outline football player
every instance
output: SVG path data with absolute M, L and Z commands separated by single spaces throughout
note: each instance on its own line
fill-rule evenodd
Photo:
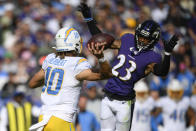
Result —
M 39 118 L 40 122 L 32 126 L 30 130 L 38 129 L 46 131 L 61 131 L 59 130 L 66 131 L 74 131 L 73 121 L 73 117 L 77 110 L 78 98 L 80 93 L 81 85 L 82 80 L 91 80 L 89 81 L 99 80 L 104 78 L 107 76 L 103 73 L 108 72 L 109 66 L 108 61 L 99 61 L 101 68 L 100 73 L 93 73 L 90 68 L 92 68 L 88 62 L 85 58 L 79 56 L 82 50 L 82 40 L 78 32 L 73 28 L 66 28 L 66 27 L 59 30 L 55 36 L 56 52 L 48 55 L 44 61 L 41 70 L 35 74 L 29 83 L 30 88 L 35 88 L 44 85 L 42 90 L 41 99 L 43 103 L 41 114 Z M 92 49 L 97 58 L 101 58 L 103 55 L 102 51 L 104 47 L 100 50 L 96 50 L 93 45 Z
M 183 97 L 183 93 L 184 91 L 179 81 L 174 79 L 169 83 L 167 91 L 168 96 L 162 98 L 157 102 L 156 106 L 158 107 L 156 112 L 158 113 L 162 112 L 163 117 L 163 121 L 164 129 L 165 131 L 194 131 L 195 118 L 195 114 L 193 110 L 190 106 L 190 99 L 187 97 Z M 185 120 L 186 113 L 189 119 L 189 128 L 186 130 L 186 118 Z
M 136 99 L 134 111 L 133 115 L 133 119 L 131 131 L 151 131 L 151 122 L 150 124 L 151 116 L 151 112 L 154 108 L 155 107 L 155 103 L 153 99 L 150 97 L 149 96 L 149 90 L 147 85 L 144 81 L 140 81 L 135 84 L 134 89 L 136 92 Z
M 111 46 L 111 48 L 118 50 L 118 54 L 114 60 L 112 66 L 112 75 L 105 86 L 104 89 L 106 96 L 102 101 L 101 110 L 101 131 L 129 131 L 131 126 L 132 117 L 134 106 L 135 92 L 133 89 L 136 82 L 147 75 L 152 72 L 156 75 L 161 76 L 166 76 L 169 70 L 170 64 L 170 58 L 172 51 L 174 47 L 177 43 L 178 39 L 177 35 L 174 35 L 168 42 L 164 42 L 164 47 L 165 51 L 163 61 L 161 55 L 156 50 L 155 46 L 158 42 L 160 37 L 161 30 L 159 25 L 155 21 L 151 20 L 148 20 L 138 25 L 135 31 L 135 35 L 127 33 L 122 36 L 120 40 L 115 40 Z M 90 9 L 84 2 L 79 7 L 79 9 L 82 13 L 90 31 L 93 36 L 101 32 L 97 26 L 96 26 L 95 22 L 92 17 Z
M 194 110 L 196 113 L 196 79 L 193 85 L 192 90 L 191 102 L 191 106 Z

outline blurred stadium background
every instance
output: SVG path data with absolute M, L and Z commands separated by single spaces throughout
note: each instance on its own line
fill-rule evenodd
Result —
M 0 108 L 1 112 L 0 119 L 0 125 L 5 122 L 3 120 L 6 116 L 1 109 L 6 108 L 6 104 L 10 101 L 14 101 L 17 96 L 21 96 L 21 92 L 24 96 L 20 100 L 30 102 L 32 106 L 32 122 L 36 122 L 41 104 L 40 98 L 41 88 L 34 90 L 28 88 L 27 83 L 31 76 L 40 69 L 42 63 L 46 55 L 52 51 L 51 47 L 54 36 L 58 29 L 64 26 L 71 26 L 77 29 L 83 38 L 83 47 L 85 47 L 87 42 L 91 36 L 85 23 L 81 15 L 77 10 L 80 0 L 0 0 Z M 166 78 L 161 78 L 151 75 L 145 79 L 145 81 L 149 87 L 151 97 L 156 100 L 167 95 L 167 86 L 173 78 L 179 80 L 184 89 L 184 96 L 188 96 L 191 100 L 196 94 L 196 11 L 196 0 L 85 0 L 93 10 L 93 16 L 96 20 L 99 27 L 104 32 L 111 34 L 119 39 L 121 35 L 128 32 L 134 33 L 135 27 L 140 23 L 147 19 L 151 18 L 161 25 L 162 33 L 162 37 L 167 40 L 175 33 L 180 34 L 180 40 L 178 45 L 175 49 L 175 51 L 171 61 L 171 67 L 170 72 Z M 89 121 L 85 123 L 81 122 L 84 118 L 80 118 L 80 114 L 77 122 L 81 125 L 82 131 L 96 131 L 100 130 L 100 121 L 99 112 L 100 102 L 103 95 L 102 89 L 106 81 L 100 81 L 98 82 L 84 82 L 80 104 L 82 110 L 86 110 L 93 113 L 83 115 L 86 117 L 92 118 L 94 122 Z M 96 71 L 98 61 L 84 48 L 82 55 L 86 57 Z M 105 53 L 107 59 L 111 62 L 116 53 L 111 50 L 107 50 Z M 196 104 L 192 102 L 192 107 L 196 110 Z M 151 129 L 156 131 L 156 126 Z M 95 129 L 91 129 L 92 125 Z

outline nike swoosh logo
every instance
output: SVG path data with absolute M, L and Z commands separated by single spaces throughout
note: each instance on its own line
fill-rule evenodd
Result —
M 133 48 L 135 47 L 130 47 L 130 51 L 133 51 Z

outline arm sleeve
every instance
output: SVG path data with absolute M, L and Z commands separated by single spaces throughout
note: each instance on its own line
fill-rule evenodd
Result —
M 76 75 L 85 70 L 90 69 L 91 69 L 91 65 L 89 63 L 86 59 L 80 59 L 77 63 L 75 69 L 75 75 Z M 81 61 L 82 61 L 82 62 L 81 63 Z
M 45 59 L 42 64 L 42 69 L 45 71 L 46 70 L 48 66 L 48 60 L 49 62 L 50 58 L 54 57 L 54 55 L 56 54 L 52 53 L 48 55 L 47 55 Z
M 88 27 L 91 34 L 91 35 L 95 35 L 99 33 L 102 33 L 100 29 L 96 26 L 96 24 L 94 20 L 87 22 Z
M 42 65 L 42 69 L 45 71 L 47 68 L 47 59 L 45 59 Z
M 163 61 L 159 64 L 155 64 L 153 68 L 154 72 L 153 73 L 158 76 L 166 76 L 168 74 L 170 66 L 170 55 L 165 55 Z

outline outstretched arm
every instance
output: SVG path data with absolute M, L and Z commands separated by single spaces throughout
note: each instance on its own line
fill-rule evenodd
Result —
M 168 74 L 170 66 L 170 57 L 173 50 L 173 49 L 177 43 L 178 39 L 178 36 L 176 35 L 174 35 L 170 40 L 169 42 L 163 41 L 164 43 L 164 47 L 165 51 L 164 58 L 162 62 L 163 63 L 157 64 L 158 63 L 153 63 L 149 65 L 148 65 L 145 71 L 145 73 L 146 75 L 150 73 L 151 72 L 153 72 L 155 75 L 160 76 L 166 76 Z
M 101 43 L 97 43 L 96 46 L 96 50 L 93 43 L 92 42 L 90 47 L 88 44 L 88 48 L 91 53 L 97 57 L 99 62 L 100 68 L 99 72 L 97 73 L 92 72 L 92 70 L 90 69 L 85 70 L 80 73 L 77 76 L 76 74 L 76 79 L 79 80 L 87 80 L 92 81 L 106 79 L 112 77 L 112 74 L 111 69 L 109 64 L 105 59 L 103 55 L 103 51 L 104 47 L 103 45 L 101 49 L 99 49 Z
M 40 70 L 40 71 L 36 73 L 30 81 L 28 85 L 29 85 L 30 88 L 34 88 L 42 86 L 44 83 L 44 79 L 45 73 L 43 69 Z
M 84 20 L 87 24 L 90 32 L 92 34 L 90 35 L 95 35 L 103 32 L 97 27 L 97 26 L 95 21 L 92 16 L 92 14 L 90 8 L 91 7 L 88 7 L 85 3 L 81 3 L 78 8 L 78 9 L 82 14 L 84 18 Z M 111 49 L 119 49 L 121 45 L 121 41 L 119 40 L 115 40 L 111 46 Z
M 87 24 L 90 31 L 91 35 L 95 35 L 99 33 L 102 33 L 100 29 L 96 26 L 96 22 L 95 21 L 92 17 L 92 15 L 90 9 L 85 3 L 81 3 L 78 8 L 80 8 L 77 10 L 81 11 L 85 21 Z

